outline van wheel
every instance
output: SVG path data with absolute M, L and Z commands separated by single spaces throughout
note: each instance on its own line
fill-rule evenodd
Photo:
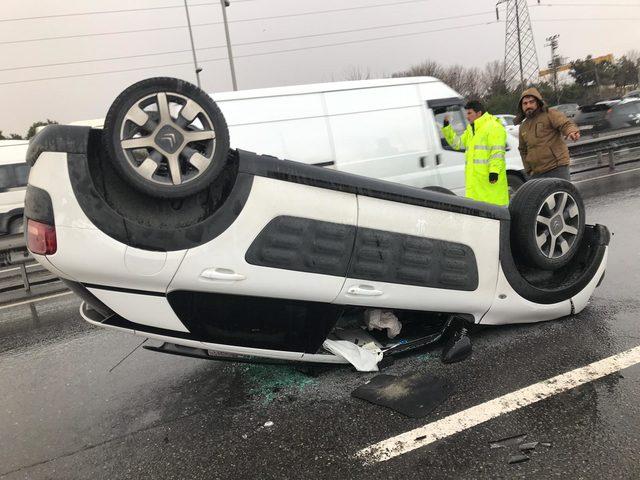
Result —
M 10 221 L 8 229 L 9 230 L 9 234 L 19 234 L 24 233 L 24 218 L 22 217 L 16 217 Z
M 584 204 L 577 189 L 570 182 L 560 179 L 535 179 L 527 182 L 517 191 L 509 208 L 512 222 L 511 229 L 512 250 L 515 258 L 531 266 L 547 270 L 556 270 L 568 264 L 574 256 L 579 248 L 585 228 L 585 213 Z
M 519 174 L 512 172 L 508 172 L 507 174 L 508 188 L 510 201 L 515 194 L 525 182 L 523 178 Z
M 206 93 L 190 83 L 175 78 L 157 77 L 144 80 L 132 85 L 122 92 L 111 105 L 104 124 L 103 143 L 116 170 L 125 181 L 138 190 L 151 196 L 165 198 L 180 198 L 189 196 L 206 188 L 220 173 L 226 164 L 229 145 L 228 129 L 224 118 L 216 104 Z
M 427 186 L 422 188 L 425 190 L 428 190 L 440 193 L 442 193 L 455 196 L 456 194 L 452 191 L 444 187 L 438 186 Z

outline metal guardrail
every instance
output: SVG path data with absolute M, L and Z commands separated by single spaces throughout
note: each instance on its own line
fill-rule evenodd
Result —
M 23 234 L 0 236 L 0 268 L 0 284 L 0 308 L 13 304 L 19 304 L 34 301 L 40 298 L 66 291 L 66 288 L 59 279 L 39 265 L 28 252 Z
M 640 160 L 640 129 L 635 128 L 584 138 L 577 142 L 568 145 L 572 160 L 571 167 L 571 173 L 580 173 L 601 168 L 607 168 L 611 171 L 616 170 L 616 166 L 635 161 Z
M 0 267 L 10 265 L 24 263 L 33 260 L 26 247 L 25 238 L 23 234 L 17 234 L 13 235 L 0 236 Z
M 609 153 L 610 151 L 626 147 L 628 148 L 638 146 L 640 146 L 640 129 L 634 128 L 605 133 L 583 138 L 576 142 L 568 144 L 569 152 L 572 157 L 577 157 L 601 153 Z

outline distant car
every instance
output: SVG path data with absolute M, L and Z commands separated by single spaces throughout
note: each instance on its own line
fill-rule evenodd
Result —
M 615 130 L 640 126 L 640 100 L 624 99 L 625 100 L 606 103 L 604 102 L 597 104 L 584 106 L 580 108 L 580 113 L 575 120 L 576 123 L 582 131 L 600 132 L 610 130 Z
M 513 136 L 518 137 L 519 133 L 519 125 L 514 124 L 515 115 L 507 114 L 497 114 L 496 117 L 500 119 L 507 132 Z
M 569 118 L 574 118 L 578 113 L 580 108 L 578 104 L 574 103 L 570 103 L 566 104 L 560 104 L 549 108 L 555 109 L 565 114 Z
M 23 210 L 29 167 L 25 162 L 25 158 L 28 145 L 28 140 L 1 140 L 0 145 L 0 235 L 23 233 Z
M 26 157 L 31 167 L 25 205 L 28 247 L 38 262 L 57 275 L 84 300 L 80 314 L 91 323 L 164 341 L 193 356 L 204 350 L 254 358 L 343 363 L 347 361 L 321 348 L 345 311 L 368 308 L 444 314 L 487 325 L 545 321 L 581 312 L 604 275 L 610 234 L 604 225 L 586 225 L 584 203 L 572 183 L 558 179 L 534 179 L 523 184 L 508 208 L 359 175 L 231 148 L 226 120 L 211 97 L 194 86 L 178 79 L 156 78 L 136 83 L 115 99 L 101 130 L 83 126 L 50 125 L 33 139 Z M 245 122 L 261 113 L 259 108 L 245 110 Z M 341 104 L 353 104 L 353 95 L 343 95 Z
M 623 99 L 632 98 L 640 98 L 640 90 L 634 90 L 629 92 L 623 96 Z

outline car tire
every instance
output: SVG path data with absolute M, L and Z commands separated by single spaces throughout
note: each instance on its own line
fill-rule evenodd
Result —
M 422 188 L 424 189 L 422 190 L 427 190 L 436 192 L 455 196 L 456 194 L 452 191 L 444 187 L 438 186 L 427 186 Z
M 9 223 L 8 228 L 8 233 L 13 235 L 14 234 L 20 234 L 24 233 L 24 217 L 17 217 L 12 219 Z
M 509 192 L 509 196 L 510 200 L 511 200 L 517 191 L 521 188 L 525 181 L 520 175 L 514 172 L 508 172 L 507 175 L 508 188 Z
M 211 97 L 197 87 L 182 80 L 166 77 L 156 77 L 141 81 L 130 86 L 117 97 L 111 106 L 105 120 L 103 134 L 103 145 L 114 167 L 123 180 L 139 191 L 153 197 L 166 198 L 184 198 L 204 190 L 223 170 L 227 161 L 229 146 L 229 136 L 227 124 L 221 112 Z
M 509 207 L 511 218 L 511 245 L 513 254 L 516 261 L 545 270 L 556 270 L 567 265 L 579 250 L 585 226 L 585 210 L 583 201 L 574 185 L 563 179 L 535 179 L 527 182 L 517 191 Z

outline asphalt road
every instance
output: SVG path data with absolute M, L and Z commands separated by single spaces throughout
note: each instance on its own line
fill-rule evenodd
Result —
M 475 334 L 473 357 L 455 365 L 441 365 L 437 348 L 403 357 L 383 372 L 396 375 L 419 371 L 448 379 L 453 389 L 450 397 L 427 417 L 415 420 L 351 397 L 350 392 L 375 375 L 358 373 L 345 366 L 312 372 L 285 366 L 241 365 L 163 355 L 138 348 L 141 338 L 93 327 L 82 321 L 78 313 L 79 301 L 71 294 L 40 303 L 0 309 L 0 479 L 111 479 L 132 478 L 219 479 L 246 478 L 250 479 L 499 478 L 640 478 L 640 367 L 634 366 L 514 411 L 385 462 L 366 464 L 356 453 L 374 443 L 443 418 L 508 393 L 640 345 L 640 253 L 638 249 L 640 188 L 591 197 L 587 202 L 588 222 L 606 223 L 614 233 L 606 279 L 581 315 L 541 324 L 484 329 Z M 489 442 L 514 435 L 527 435 L 527 441 L 541 441 L 525 463 L 508 464 L 509 455 L 519 452 L 517 445 L 491 449 Z

